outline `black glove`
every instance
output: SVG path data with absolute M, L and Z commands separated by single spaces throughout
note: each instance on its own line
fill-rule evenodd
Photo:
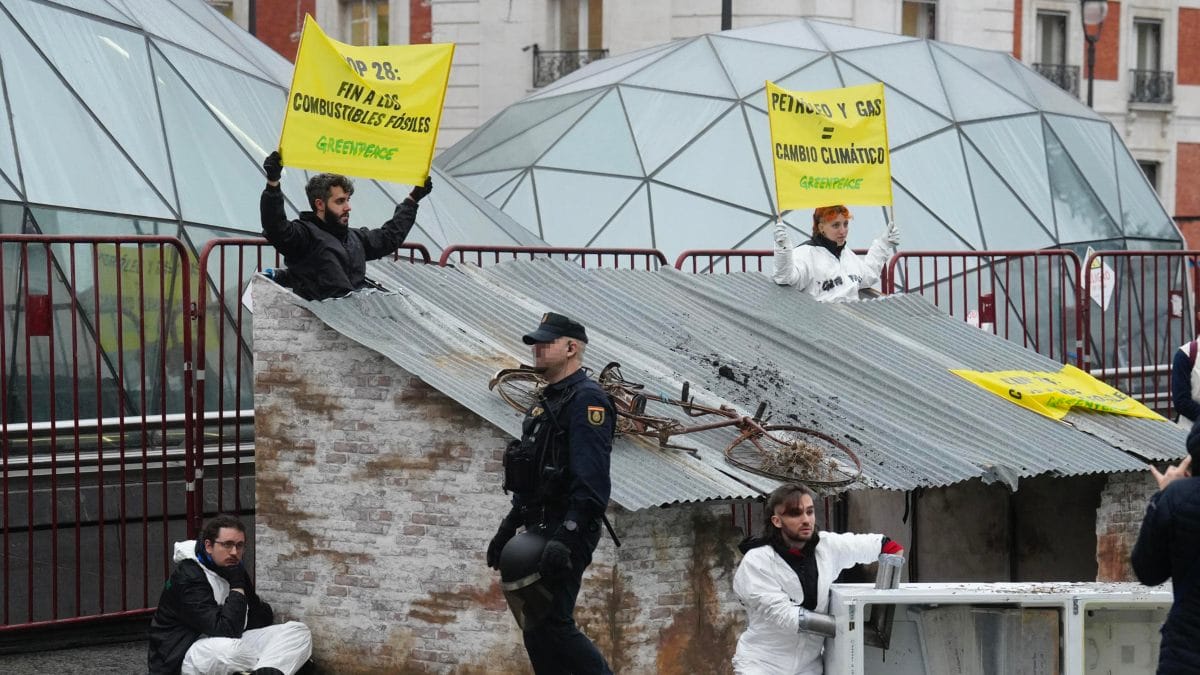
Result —
M 488 568 L 499 570 L 500 555 L 504 547 L 516 534 L 516 530 L 503 522 L 488 545 L 486 557 Z
M 543 577 L 553 578 L 564 575 L 572 569 L 570 546 L 556 536 L 548 542 L 542 554 L 539 570 Z
M 409 197 L 415 202 L 419 202 L 432 191 L 432 179 L 430 175 L 426 180 L 423 186 L 415 187 L 410 193 Z
M 263 162 L 263 167 L 266 174 L 266 177 L 269 182 L 278 182 L 281 178 L 283 167 L 281 153 L 277 150 L 268 155 Z
M 229 566 L 221 567 L 218 574 L 227 581 L 232 589 L 240 588 L 248 594 L 251 589 L 248 575 L 243 565 L 240 563 L 234 566 Z

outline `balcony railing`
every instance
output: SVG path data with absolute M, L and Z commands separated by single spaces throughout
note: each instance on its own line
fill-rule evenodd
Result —
M 574 50 L 558 51 L 542 50 L 534 43 L 533 48 L 533 88 L 543 87 L 591 62 L 604 58 L 608 55 L 608 49 L 594 50 Z
M 1173 71 L 1145 70 L 1134 69 L 1130 71 L 1131 77 L 1130 102 L 1151 103 L 1171 103 L 1173 99 Z
M 1077 97 L 1079 93 L 1079 66 L 1073 65 L 1053 63 L 1033 63 L 1034 69 L 1057 86 Z

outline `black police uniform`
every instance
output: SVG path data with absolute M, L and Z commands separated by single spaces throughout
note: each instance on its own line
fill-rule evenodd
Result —
M 565 543 L 570 551 L 571 569 L 542 580 L 554 596 L 549 613 L 544 619 L 525 626 L 524 642 L 535 673 L 612 673 L 597 649 L 575 624 L 573 614 L 584 571 L 601 536 L 601 522 L 610 495 L 610 457 L 615 426 L 615 413 L 607 393 L 581 369 L 544 389 L 543 399 L 526 413 L 521 441 L 514 441 L 506 455 L 506 489 L 513 491 L 513 509 L 505 521 L 510 528 L 519 525 Z

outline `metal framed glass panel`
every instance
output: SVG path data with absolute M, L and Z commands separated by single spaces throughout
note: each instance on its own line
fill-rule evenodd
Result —
M 601 176 L 589 176 L 577 173 L 543 169 L 536 169 L 534 173 L 538 203 L 544 235 L 564 246 L 574 247 L 586 245 L 600 229 L 622 206 L 642 183 L 636 179 Z
M 673 155 L 733 106 L 733 102 L 665 91 L 626 87 L 620 87 L 623 104 L 647 174 L 653 174 Z M 680 111 L 687 111 L 687 115 L 679 115 Z
M 63 78 L 154 186 L 167 186 L 166 198 L 170 199 L 171 178 L 163 143 L 162 124 L 156 105 L 146 105 L 156 99 L 145 38 L 135 32 L 35 3 L 27 3 L 19 19 L 23 27 Z
M 654 248 L 651 230 L 648 225 L 651 221 L 648 200 L 649 186 L 642 184 L 614 216 L 608 220 L 586 245 L 594 248 L 613 247 Z
M 1043 127 L 1039 116 L 1029 115 L 998 120 L 984 121 L 961 126 L 965 136 L 996 169 L 1023 203 L 1033 212 L 1039 214 L 1048 222 L 1052 221 L 1052 206 L 1050 196 L 1050 187 L 1043 140 Z
M 885 82 L 892 88 L 905 94 L 944 117 L 950 117 L 951 113 L 945 88 L 939 79 L 929 77 L 929 73 L 934 67 L 928 43 L 921 41 L 911 41 L 868 50 L 856 50 L 837 55 L 838 59 L 848 61 L 879 82 Z
M 775 80 L 791 73 L 824 56 L 824 52 L 756 43 L 725 37 L 727 33 L 709 37 L 711 43 L 733 84 L 737 96 L 742 97 L 762 91 L 764 80 Z
M 638 175 L 643 173 L 635 142 L 625 118 L 625 112 L 621 104 L 621 98 L 615 90 L 611 90 L 569 130 L 537 161 L 538 166 L 572 169 L 581 155 L 589 157 L 589 170 L 604 173 Z
M 626 84 L 647 86 L 684 93 L 726 98 L 737 98 L 736 94 L 715 52 L 707 39 L 697 39 L 688 43 L 656 61 L 625 80 Z
M 33 202 L 71 207 L 104 204 L 110 211 L 167 218 L 173 217 L 172 210 L 124 152 L 109 136 L 84 105 L 69 89 L 4 14 L 0 14 L 0 41 L 5 47 L 5 85 L 10 105 L 11 124 L 16 138 L 26 197 Z M 89 180 L 64 180 L 64 175 L 87 175 Z M 70 166 L 64 166 L 65 158 L 69 158 Z
M 894 182 L 905 187 L 914 197 L 925 204 L 965 240 L 973 242 L 973 248 L 982 248 L 973 196 L 963 161 L 962 143 L 956 130 L 948 130 L 894 152 L 891 159 Z M 931 173 L 936 174 L 937 180 L 928 180 Z M 914 247 L 912 243 L 906 242 L 906 247 Z
M 712 199 L 745 206 L 767 214 L 773 212 L 770 194 L 774 189 L 774 185 L 767 186 L 759 169 L 758 160 L 745 129 L 746 121 L 738 109 L 731 109 L 657 172 L 655 180 L 705 195 Z

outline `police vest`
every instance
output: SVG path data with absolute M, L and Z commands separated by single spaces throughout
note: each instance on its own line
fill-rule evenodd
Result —
M 520 494 L 524 500 L 546 506 L 561 506 L 565 511 L 569 485 L 569 442 L 567 431 L 569 423 L 563 416 L 579 385 L 575 384 L 564 390 L 552 400 L 543 396 L 538 403 L 527 412 L 522 424 L 522 438 L 509 443 L 504 454 L 504 490 Z

